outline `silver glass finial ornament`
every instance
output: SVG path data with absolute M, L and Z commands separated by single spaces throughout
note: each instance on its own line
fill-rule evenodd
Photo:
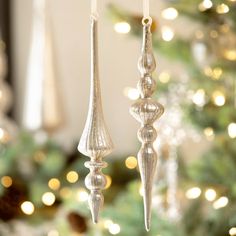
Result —
M 106 156 L 112 152 L 113 148 L 113 144 L 104 120 L 103 112 L 102 107 L 100 85 L 99 81 L 98 58 L 98 45 L 97 26 L 98 24 L 97 15 L 92 14 L 91 19 L 91 79 L 90 100 L 88 113 L 86 122 L 85 127 L 83 132 L 78 146 L 78 150 L 85 155 L 91 158 L 90 161 L 85 163 L 85 166 L 90 169 L 90 173 L 86 176 L 85 183 L 86 187 L 90 190 L 90 193 L 88 201 L 92 216 L 93 222 L 96 223 L 98 222 L 99 211 L 103 205 L 104 199 L 102 192 L 106 185 L 106 178 L 101 169 L 107 166 L 106 162 L 103 162 L 102 158 Z
M 138 153 L 138 161 L 142 183 L 144 192 L 143 197 L 144 205 L 145 221 L 145 225 L 148 232 L 150 229 L 151 216 L 152 194 L 152 189 L 154 177 L 157 166 L 157 154 L 153 146 L 153 144 L 157 137 L 157 133 L 154 127 L 154 122 L 163 114 L 164 110 L 163 106 L 151 97 L 155 90 L 156 84 L 152 77 L 152 73 L 153 73 L 156 67 L 155 59 L 153 54 L 152 45 L 152 35 L 151 30 L 152 20 L 149 16 L 149 18 L 143 18 L 143 40 L 142 53 L 139 59 L 138 64 L 138 68 L 141 74 L 141 78 L 137 86 L 140 93 L 140 98 L 131 106 L 130 111 L 132 115 L 137 121 L 141 123 L 141 127 L 138 131 L 138 138 L 142 144 L 140 151 Z

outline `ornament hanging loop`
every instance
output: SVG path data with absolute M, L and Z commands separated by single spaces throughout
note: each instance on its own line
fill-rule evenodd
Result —
M 143 27 L 144 26 L 148 25 L 152 25 L 152 18 L 149 16 L 145 17 L 143 17 L 142 22 Z

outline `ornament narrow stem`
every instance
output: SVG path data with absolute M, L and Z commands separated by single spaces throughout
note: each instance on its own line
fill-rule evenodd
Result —
M 163 106 L 151 97 L 155 90 L 156 84 L 152 77 L 152 74 L 156 67 L 155 59 L 153 54 L 152 45 L 152 39 L 151 28 L 152 22 L 151 18 L 144 18 L 142 22 L 143 22 L 143 40 L 142 53 L 139 59 L 138 64 L 138 68 L 141 74 L 141 78 L 137 86 L 140 93 L 140 98 L 131 106 L 130 111 L 131 115 L 139 122 L 141 123 L 141 127 L 138 131 L 138 138 L 142 145 L 140 150 L 138 153 L 138 161 L 142 183 L 144 192 L 143 196 L 144 206 L 145 222 L 146 230 L 149 231 L 150 229 L 151 218 L 152 188 L 155 174 L 157 166 L 157 154 L 153 146 L 153 144 L 157 137 L 157 133 L 154 127 L 154 122 L 163 114 L 164 110 Z

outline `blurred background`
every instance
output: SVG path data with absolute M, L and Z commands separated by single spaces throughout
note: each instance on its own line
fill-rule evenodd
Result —
M 236 235 L 236 79 L 235 75 L 236 51 L 236 0 L 174 0 L 150 1 L 153 20 L 153 45 L 157 63 L 157 69 L 153 76 L 157 83 L 157 87 L 154 97 L 165 106 L 165 115 L 155 124 L 159 134 L 155 147 L 159 154 L 159 163 L 153 191 L 153 214 L 151 232 L 145 232 L 143 218 L 142 191 L 136 157 L 140 145 L 136 136 L 139 125 L 129 114 L 129 107 L 139 96 L 136 85 L 140 77 L 137 67 L 137 62 L 141 52 L 142 32 L 142 1 L 109 0 L 99 1 L 99 40 L 100 74 L 105 118 L 115 145 L 115 151 L 105 159 L 110 165 L 104 170 L 107 180 L 105 195 L 105 205 L 101 215 L 99 224 L 93 226 L 87 204 L 88 193 L 82 182 L 89 171 L 83 165 L 87 158 L 77 151 L 77 146 L 84 127 L 88 109 L 90 68 L 90 2 L 73 0 L 68 1 L 56 0 L 0 0 L 0 236 L 78 236 L 85 235 L 98 236 L 102 235 L 179 236 L 217 236 Z

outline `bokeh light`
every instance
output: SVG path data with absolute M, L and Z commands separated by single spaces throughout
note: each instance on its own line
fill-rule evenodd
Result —
M 49 180 L 48 184 L 49 188 L 51 188 L 53 190 L 58 190 L 60 187 L 60 182 L 57 178 L 53 178 Z
M 126 87 L 123 92 L 125 96 L 129 98 L 131 100 L 137 100 L 139 98 L 140 94 L 138 90 L 138 89 L 130 87 Z
M 117 22 L 114 26 L 114 30 L 118 33 L 122 34 L 126 34 L 130 32 L 131 28 L 130 24 L 126 22 L 122 21 L 124 22 Z
M 116 224 L 111 224 L 108 229 L 111 234 L 114 235 L 115 235 L 119 234 L 121 230 L 120 225 Z
M 189 189 L 186 191 L 186 197 L 189 199 L 198 199 L 196 198 L 200 197 L 201 193 L 201 189 L 198 187 L 194 187 Z
M 78 173 L 75 171 L 71 171 L 67 173 L 66 178 L 69 183 L 76 183 L 78 181 L 79 177 Z
M 174 32 L 172 28 L 168 26 L 164 26 L 161 28 L 162 38 L 163 40 L 168 42 L 172 40 L 174 37 Z
M 217 90 L 213 92 L 212 97 L 213 101 L 216 106 L 223 106 L 225 103 L 225 95 L 220 91 Z
M 210 200 L 210 202 L 215 200 L 217 195 L 215 190 L 213 189 L 207 189 L 205 192 L 205 197 L 209 202 Z
M 228 126 L 228 131 L 229 137 L 233 139 L 234 138 L 236 138 L 236 123 L 230 123 Z
M 132 156 L 128 157 L 125 161 L 125 164 L 128 169 L 135 169 L 137 166 L 137 161 L 136 157 Z
M 11 177 L 9 176 L 3 176 L 1 179 L 1 184 L 6 188 L 8 188 L 12 186 L 13 181 Z
M 199 5 L 199 10 L 202 11 L 206 11 L 208 9 L 212 8 L 213 4 L 211 0 L 203 0 Z
M 192 98 L 193 103 L 200 107 L 203 107 L 204 106 L 206 102 L 205 91 L 202 89 L 198 89 L 194 94 Z
M 236 234 L 236 227 L 232 227 L 229 231 L 230 236 L 235 236 Z
M 163 83 L 168 83 L 170 80 L 170 74 L 168 72 L 164 71 L 160 73 L 159 78 L 160 82 Z
M 112 180 L 111 176 L 107 175 L 106 174 L 106 179 L 107 183 L 106 184 L 105 189 L 107 189 L 111 186 L 112 182 Z
M 89 196 L 87 191 L 85 191 L 87 190 L 83 188 L 79 188 L 77 192 L 76 197 L 79 202 L 86 202 L 88 200 L 88 196 Z
M 213 203 L 213 207 L 216 209 L 219 209 L 224 207 L 227 206 L 229 201 L 227 197 L 224 196 L 220 198 Z
M 167 20 L 173 20 L 177 18 L 178 16 L 178 12 L 175 8 L 171 7 L 169 8 L 167 8 L 163 10 L 161 14 L 162 14 L 162 17 Z
M 28 201 L 26 201 L 21 204 L 21 209 L 24 214 L 28 215 L 32 215 L 34 212 L 35 208 L 32 202 Z
M 230 9 L 229 9 L 228 5 L 227 5 L 223 3 L 221 4 L 219 4 L 216 9 L 217 13 L 222 14 L 228 13 Z
M 213 128 L 209 127 L 208 127 L 204 129 L 204 133 L 207 139 L 207 140 L 212 141 L 213 140 L 215 136 Z
M 48 192 L 44 193 L 42 197 L 42 201 L 46 206 L 50 206 L 54 204 L 56 199 L 55 195 L 51 192 Z

